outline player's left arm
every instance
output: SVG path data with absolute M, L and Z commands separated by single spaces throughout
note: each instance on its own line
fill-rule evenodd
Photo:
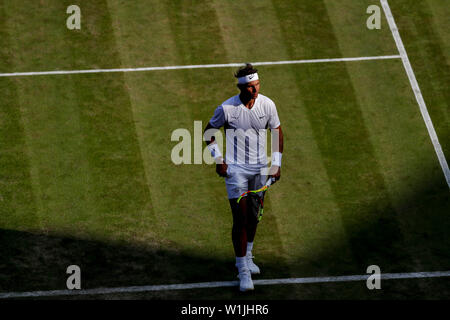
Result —
M 271 132 L 272 152 L 271 167 L 269 171 L 269 175 L 275 178 L 275 180 L 279 180 L 281 175 L 281 160 L 284 147 L 282 142 L 284 142 L 280 119 L 279 120 L 277 109 L 274 103 L 269 98 L 268 111 L 269 116 L 268 123 L 268 128 L 270 128 Z
M 281 176 L 281 161 L 282 155 L 284 148 L 283 142 L 284 142 L 283 132 L 281 126 L 281 125 L 271 130 L 272 132 L 272 147 L 274 151 L 272 154 L 272 167 L 270 171 L 275 173 L 271 175 L 276 179 L 274 180 L 279 180 Z

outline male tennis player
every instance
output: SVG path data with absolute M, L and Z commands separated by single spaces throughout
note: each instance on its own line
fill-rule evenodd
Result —
M 241 199 L 238 204 L 237 200 L 241 194 L 249 190 L 256 190 L 265 185 L 269 175 L 280 180 L 280 171 L 283 148 L 283 136 L 280 123 L 274 102 L 267 97 L 259 93 L 260 87 L 260 82 L 257 71 L 250 63 L 239 69 L 235 75 L 238 82 L 239 94 L 230 98 L 217 107 L 213 116 L 205 128 L 204 133 L 205 140 L 212 155 L 216 162 L 216 171 L 218 175 L 225 178 L 226 187 L 233 217 L 232 239 L 240 281 L 240 291 L 254 290 L 251 274 L 260 274 L 260 269 L 253 261 L 252 250 L 258 221 L 257 216 L 259 202 L 248 196 Z M 224 126 L 226 138 L 226 155 L 224 159 L 214 138 L 211 133 Z M 266 133 L 268 127 L 272 133 L 272 167 L 267 171 L 267 161 L 265 149 L 267 140 Z

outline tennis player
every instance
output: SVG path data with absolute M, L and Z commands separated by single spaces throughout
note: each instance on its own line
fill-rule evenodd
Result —
M 275 104 L 271 99 L 259 93 L 260 87 L 260 81 L 257 71 L 250 63 L 235 73 L 240 94 L 230 98 L 217 107 L 212 118 L 204 129 L 204 137 L 207 145 L 216 163 L 216 171 L 219 176 L 224 177 L 229 201 L 233 217 L 232 239 L 240 282 L 240 291 L 254 290 L 251 274 L 260 274 L 260 269 L 253 261 L 252 249 L 258 222 L 257 216 L 259 202 L 250 195 L 243 198 L 237 204 L 237 200 L 241 194 L 249 190 L 256 190 L 262 187 L 270 175 L 279 181 L 281 173 L 281 163 L 283 148 L 283 136 L 280 122 Z M 211 133 L 222 127 L 225 129 L 226 143 L 226 154 L 224 158 L 214 137 Z M 271 129 L 272 137 L 272 166 L 268 168 L 266 153 L 267 129 Z

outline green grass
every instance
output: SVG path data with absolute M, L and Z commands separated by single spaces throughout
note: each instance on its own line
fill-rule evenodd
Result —
M 86 74 L 0 78 L 0 257 L 0 292 L 55 289 L 65 289 L 66 266 L 77 263 L 83 271 L 83 288 L 235 280 L 234 257 L 231 242 L 231 215 L 223 181 L 215 174 L 213 165 L 174 165 L 170 159 L 172 147 L 171 134 L 176 128 L 186 128 L 194 135 L 194 120 L 206 124 L 218 104 L 237 93 L 232 68 L 125 73 Z M 282 178 L 268 193 L 266 214 L 257 232 L 254 252 L 264 272 L 261 278 L 273 278 L 362 274 L 370 264 L 378 264 L 383 272 L 401 272 L 449 270 L 449 191 L 401 61 L 395 60 L 259 67 L 263 93 L 276 101 L 285 136 Z M 373 1 L 248 1 L 244 4 L 226 1 L 168 2 L 119 1 L 79 2 L 82 13 L 81 31 L 69 31 L 65 25 L 67 2 L 49 1 L 18 3 L 10 1 L 0 3 L 0 72 L 88 69 L 369 56 L 398 54 L 385 18 L 380 31 L 365 28 L 366 9 Z M 428 0 L 411 7 L 407 0 L 389 1 L 445 154 L 449 159 L 449 40 L 444 31 L 449 8 L 437 0 Z M 449 298 L 448 280 L 391 280 L 378 292 L 370 292 L 363 283 L 298 285 L 257 288 L 254 294 L 242 296 L 233 288 L 116 296 L 112 298 L 165 299 L 203 298 L 244 299 L 386 299 Z

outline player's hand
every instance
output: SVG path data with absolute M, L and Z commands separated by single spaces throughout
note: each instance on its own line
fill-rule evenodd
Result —
M 216 166 L 216 170 L 217 174 L 221 177 L 227 177 L 227 173 L 228 165 L 224 162 L 220 163 L 217 163 Z
M 271 176 L 275 178 L 275 181 L 278 181 L 281 177 L 281 168 L 277 166 L 272 166 L 270 170 L 275 173 L 272 175 Z

